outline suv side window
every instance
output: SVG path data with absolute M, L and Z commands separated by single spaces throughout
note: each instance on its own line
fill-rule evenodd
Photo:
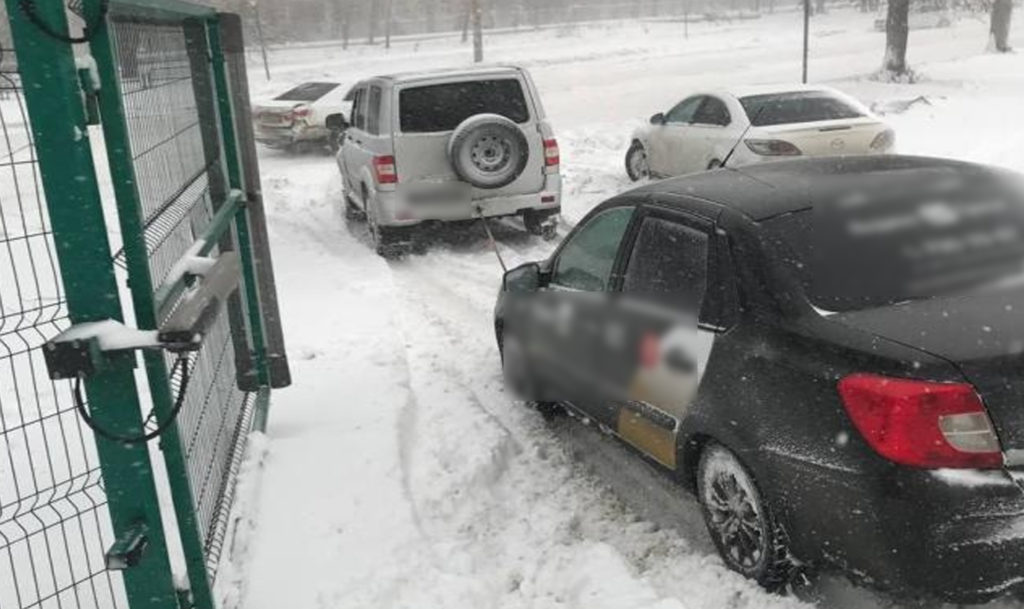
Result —
M 682 101 L 669 111 L 666 115 L 666 123 L 681 124 L 689 124 L 693 119 L 705 96 L 693 96 Z
M 376 135 L 380 135 L 380 119 L 382 95 L 382 89 L 378 86 L 371 86 L 369 89 L 368 103 L 367 122 L 366 130 L 369 134 Z
M 625 273 L 622 291 L 644 299 L 678 308 L 687 313 L 697 316 L 705 299 L 708 284 L 709 268 L 709 236 L 704 232 L 665 218 L 653 216 L 644 219 L 637 236 Z
M 618 207 L 603 212 L 592 218 L 573 235 L 560 251 L 550 283 L 562 287 L 584 291 L 602 291 L 608 288 L 609 281 L 621 241 L 634 211 L 634 207 Z
M 366 130 L 366 89 L 363 85 L 355 90 L 353 97 L 352 119 L 351 124 L 352 127 L 360 130 Z
M 715 97 L 707 96 L 694 116 L 693 122 L 699 124 L 723 126 L 729 125 L 731 121 L 730 114 L 724 102 Z

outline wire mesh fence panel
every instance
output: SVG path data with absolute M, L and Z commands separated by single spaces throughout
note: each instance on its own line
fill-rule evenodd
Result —
M 154 286 L 160 285 L 212 224 L 218 204 L 217 194 L 227 191 L 220 165 L 223 152 L 212 157 L 204 145 L 204 129 L 217 128 L 203 121 L 201 103 L 213 103 L 213 95 L 199 99 L 195 89 L 202 81 L 190 52 L 184 21 L 144 21 L 114 16 L 109 23 L 127 129 L 147 257 L 146 264 Z M 215 577 L 227 524 L 237 470 L 252 423 L 256 395 L 239 389 L 236 348 L 246 348 L 238 339 L 240 328 L 232 328 L 232 317 L 222 312 L 205 331 L 201 348 L 189 357 L 187 386 L 183 388 L 179 374 L 172 381 L 172 394 L 186 393 L 177 425 L 185 461 L 185 467 L 204 554 L 203 559 L 210 581 Z M 157 323 L 165 321 L 175 310 L 174 305 L 162 308 Z M 166 368 L 172 370 L 176 356 L 167 355 Z
M 0 606 L 4 609 L 53 608 L 107 608 L 127 606 L 120 576 L 105 570 L 104 553 L 112 538 L 94 438 L 79 420 L 67 383 L 57 384 L 49 379 L 40 347 L 68 326 L 66 306 L 41 181 L 13 50 L 0 48 Z

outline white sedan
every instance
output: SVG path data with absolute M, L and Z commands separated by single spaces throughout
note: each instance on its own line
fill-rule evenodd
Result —
M 351 106 L 351 100 L 346 98 L 346 90 L 337 82 L 305 82 L 272 99 L 264 101 L 253 108 L 253 115 L 256 140 L 269 147 L 296 151 L 309 147 L 326 145 L 336 152 L 345 121 Z M 327 119 L 332 116 L 341 116 L 340 125 Z
M 688 97 L 666 112 L 654 115 L 648 124 L 635 131 L 626 157 L 626 170 L 633 181 L 649 177 L 668 177 L 721 167 L 725 161 L 731 167 L 796 156 L 824 156 L 889 153 L 894 150 L 895 136 L 892 130 L 860 102 L 834 89 L 823 87 L 794 86 L 783 88 L 752 88 L 700 93 Z

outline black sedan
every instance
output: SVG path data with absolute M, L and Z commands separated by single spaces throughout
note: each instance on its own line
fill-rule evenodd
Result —
M 526 399 L 548 409 L 567 406 L 665 468 L 698 496 L 713 541 L 727 566 L 773 589 L 781 589 L 799 573 L 828 568 L 893 593 L 974 603 L 1024 587 L 1024 189 L 1019 175 L 977 165 L 934 159 L 893 156 L 787 161 L 736 170 L 724 169 L 663 181 L 612 198 L 583 219 L 548 260 L 508 271 L 496 309 L 495 326 L 507 382 Z

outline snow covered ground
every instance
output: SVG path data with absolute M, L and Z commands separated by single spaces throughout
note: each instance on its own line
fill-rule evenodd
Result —
M 275 394 L 267 440 L 256 444 L 243 490 L 245 514 L 220 588 L 230 604 L 248 609 L 441 608 L 656 608 L 893 607 L 892 601 L 829 577 L 798 598 L 771 596 L 724 568 L 709 544 L 695 502 L 653 469 L 594 431 L 566 419 L 548 424 L 503 392 L 490 315 L 502 273 L 479 227 L 431 231 L 428 253 L 389 263 L 370 252 L 364 225 L 343 220 L 339 175 L 330 157 L 262 151 L 261 163 L 295 386 Z M 565 230 L 596 203 L 629 186 L 621 162 L 632 127 L 697 88 L 721 85 L 795 81 L 800 75 L 800 18 L 792 12 L 743 23 L 691 25 L 687 40 L 681 23 L 620 23 L 488 37 L 487 59 L 530 66 L 562 145 Z M 878 107 L 892 109 L 923 95 L 927 99 L 886 117 L 897 130 L 900 151 L 944 155 L 1024 169 L 1024 134 L 1018 122 L 1024 91 L 1024 55 L 985 55 L 986 23 L 968 18 L 948 29 L 912 31 L 909 58 L 925 79 L 917 85 L 880 84 L 866 78 L 880 63 L 884 36 L 872 30 L 873 16 L 839 10 L 813 20 L 811 80 L 839 87 Z M 465 64 L 471 52 L 455 38 L 398 42 L 389 52 L 380 47 L 311 47 L 276 50 L 271 57 L 274 80 L 266 84 L 254 62 L 251 77 L 257 98 L 310 78 L 352 81 L 376 73 Z M 509 262 L 542 258 L 553 248 L 507 221 L 496 230 Z M 991 607 L 1022 607 L 1007 600 Z

